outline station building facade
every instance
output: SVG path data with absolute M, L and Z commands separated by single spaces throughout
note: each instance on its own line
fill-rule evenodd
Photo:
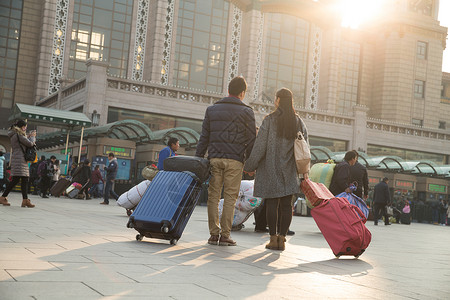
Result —
M 439 0 L 417 1 L 399 0 L 384 7 L 384 13 L 376 21 L 356 29 L 341 27 L 341 20 L 333 9 L 338 1 L 330 0 L 268 1 L 246 0 L 6 0 L 0 3 L 0 57 L 5 63 L 0 66 L 1 89 L 0 144 L 6 149 L 10 146 L 6 134 L 7 120 L 16 102 L 85 113 L 100 126 L 129 119 L 144 122 L 153 132 L 178 127 L 186 127 L 199 132 L 206 108 L 227 94 L 227 85 L 230 79 L 238 75 L 245 76 L 249 87 L 244 101 L 254 108 L 258 124 L 272 111 L 275 91 L 282 87 L 289 87 L 294 93 L 296 110 L 306 122 L 311 136 L 310 145 L 326 147 L 332 151 L 358 150 L 372 156 L 396 156 L 408 160 L 428 160 L 441 165 L 450 164 L 450 113 L 449 74 L 441 72 L 443 51 L 446 46 L 447 28 L 440 26 L 438 19 Z M 163 144 L 147 144 L 136 147 L 131 158 L 141 165 L 154 160 Z M 192 154 L 192 145 L 187 145 L 180 153 Z M 118 139 L 115 144 L 109 140 L 109 146 L 118 147 L 122 144 Z M 95 148 L 95 139 L 87 142 Z M 51 130 L 43 127 L 43 133 Z

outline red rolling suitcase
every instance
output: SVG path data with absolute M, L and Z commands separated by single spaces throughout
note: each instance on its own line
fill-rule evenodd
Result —
M 362 212 L 358 207 L 351 204 L 345 199 L 341 198 L 333 198 L 323 200 L 320 205 L 316 206 L 311 210 L 311 214 L 322 233 L 332 250 L 335 256 L 339 258 L 342 255 L 352 255 L 358 258 L 365 250 L 371 242 L 371 232 L 365 227 L 366 218 Z

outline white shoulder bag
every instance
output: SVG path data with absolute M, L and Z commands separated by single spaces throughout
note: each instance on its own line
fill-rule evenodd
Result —
M 304 138 L 302 131 L 300 130 L 297 134 L 297 138 L 295 139 L 294 146 L 294 155 L 296 163 L 297 171 L 298 174 L 301 174 L 308 173 L 310 170 L 311 155 L 309 146 L 305 139 Z

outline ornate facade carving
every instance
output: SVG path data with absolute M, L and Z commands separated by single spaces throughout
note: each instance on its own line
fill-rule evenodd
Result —
M 56 3 L 56 11 L 54 28 L 52 52 L 50 72 L 48 94 L 54 93 L 58 91 L 60 87 L 59 79 L 62 77 L 64 58 L 65 43 L 66 37 L 67 23 L 69 4 L 69 0 L 58 0 Z
M 263 45 L 264 25 L 264 14 L 261 12 L 259 12 L 260 16 L 260 23 L 258 40 L 257 57 L 256 66 L 255 79 L 254 88 L 253 101 L 258 101 L 259 92 L 260 88 L 259 83 L 260 85 L 260 78 L 261 68 L 260 68 L 262 61 L 262 49 Z
M 143 81 L 143 74 L 145 53 L 145 49 L 147 29 L 149 9 L 149 0 L 139 0 L 138 6 L 136 26 L 136 37 L 135 41 L 133 61 L 132 74 L 131 79 Z
M 171 54 L 172 34 L 173 30 L 174 12 L 174 8 L 175 0 L 168 0 L 165 31 L 163 57 L 162 64 L 161 85 L 168 85 L 169 77 L 170 64 Z
M 239 56 L 240 44 L 241 33 L 242 21 L 242 10 L 235 6 L 234 5 L 233 12 L 232 26 L 231 43 L 231 50 L 229 62 L 228 82 L 233 78 L 238 75 Z
M 310 58 L 309 64 L 308 71 L 309 69 L 308 80 L 309 80 L 307 93 L 306 96 L 306 108 L 316 110 L 318 106 L 317 104 L 318 102 L 319 77 L 320 71 L 320 59 L 322 36 L 322 30 L 317 26 L 311 23 L 311 36 L 312 44 L 310 48 Z

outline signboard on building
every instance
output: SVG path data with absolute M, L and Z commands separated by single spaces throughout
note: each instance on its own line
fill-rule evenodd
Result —
M 68 148 L 67 151 L 68 154 L 71 154 L 72 152 L 72 148 Z M 65 149 L 61 149 L 60 152 L 60 154 L 65 154 Z
M 446 193 L 447 191 L 447 185 L 431 184 L 432 183 L 428 184 L 428 190 L 429 192 Z
M 381 177 L 370 177 L 369 175 L 368 180 L 369 185 L 374 185 L 378 184 L 381 180 Z
M 82 146 L 81 151 L 81 155 L 86 155 L 87 153 L 87 148 L 88 150 L 87 146 Z M 72 154 L 73 152 L 73 148 L 68 148 L 67 151 L 68 154 Z M 60 152 L 60 154 L 65 154 L 65 149 L 61 149 Z M 78 147 L 77 149 L 79 149 Z
M 394 188 L 402 189 L 413 190 L 415 187 L 415 182 L 411 181 L 401 180 L 395 180 L 395 183 Z
M 104 146 L 104 150 L 103 154 L 106 155 L 110 154 L 108 153 L 112 153 L 116 156 L 121 157 L 131 157 L 132 148 L 126 148 L 110 146 Z

